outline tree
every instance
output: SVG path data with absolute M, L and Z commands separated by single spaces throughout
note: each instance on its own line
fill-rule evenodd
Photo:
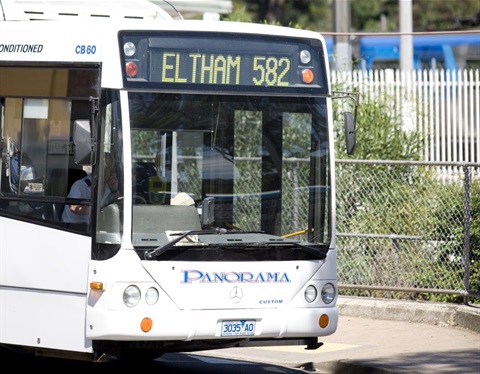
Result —
M 334 1 L 348 1 L 346 0 L 233 0 L 234 12 L 241 8 L 252 22 L 263 23 L 272 23 L 287 26 L 297 25 L 305 29 L 322 32 L 333 31 L 332 5 Z M 480 0 L 412 0 L 413 22 L 413 31 L 452 30 L 464 30 L 478 28 L 480 24 Z M 351 31 L 399 31 L 399 0 L 350 0 L 351 8 Z
M 331 0 L 234 0 L 234 13 L 236 9 L 243 9 L 249 15 L 253 22 L 261 23 L 278 24 L 285 26 L 298 26 L 302 28 L 317 31 L 332 31 L 332 23 Z
M 480 2 L 477 0 L 444 0 L 440 1 L 428 0 L 412 0 L 413 31 L 435 31 L 464 30 L 474 28 L 480 26 Z M 351 1 L 351 22 L 352 30 L 357 31 L 399 31 L 399 0 L 363 0 L 361 1 Z M 386 26 L 385 30 L 382 29 Z

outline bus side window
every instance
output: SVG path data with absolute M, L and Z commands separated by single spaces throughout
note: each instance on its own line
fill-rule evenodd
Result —
M 31 172 L 20 179 L 26 182 L 20 182 L 19 193 L 27 195 L 44 195 L 47 162 L 48 146 L 49 124 L 49 117 L 52 111 L 51 104 L 49 99 L 26 99 L 23 100 L 23 113 L 21 133 L 21 155 L 20 159 L 22 172 Z
M 9 192 L 9 168 L 10 166 L 8 161 L 7 160 L 6 152 L 3 151 L 4 146 L 3 148 L 0 144 L 1 155 L 0 170 L 1 171 L 0 176 L 0 196 L 3 196 Z
M 18 187 L 13 180 L 14 185 L 12 190 L 12 177 L 16 177 L 12 173 L 12 163 L 15 167 L 16 160 L 13 159 L 16 153 L 18 153 L 18 146 L 20 142 L 22 107 L 22 99 L 4 98 L 6 99 L 2 99 L 1 131 L 2 141 L 1 145 L 2 161 L 2 181 L 1 185 L 2 189 L 2 195 L 14 195 Z
M 2 199 L 1 198 L 1 197 L 6 195 L 9 190 L 9 187 L 7 171 L 9 166 L 6 159 L 6 154 L 3 150 L 2 144 L 0 142 L 0 199 L 0 209 L 4 209 L 8 207 L 8 202 Z
M 0 205 L 0 209 L 14 213 L 19 212 L 19 206 L 18 202 L 11 199 L 18 196 L 18 192 L 20 177 L 20 155 L 18 145 L 20 143 L 23 103 L 23 99 L 6 98 L 2 98 L 2 109 L 0 121 L 1 127 L 1 156 L 2 160 L 1 165 L 2 170 L 1 177 L 1 191 L 0 198 L 5 197 L 8 199 L 2 199 Z
M 19 98 L 4 98 L 2 101 L 0 150 L 1 154 L 0 195 L 0 209 L 14 215 L 25 215 L 43 222 L 58 222 L 64 206 L 62 200 L 67 197 L 69 187 L 74 181 L 85 175 L 84 171 L 74 164 L 71 139 L 72 115 L 87 115 L 89 108 L 87 100 Z

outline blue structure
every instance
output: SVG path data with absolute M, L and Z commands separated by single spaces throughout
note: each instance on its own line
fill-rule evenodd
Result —
M 432 67 L 433 62 L 442 68 L 452 70 L 465 67 L 466 64 L 473 63 L 480 66 L 480 33 L 475 34 L 413 35 L 413 65 L 415 69 L 419 69 Z M 352 44 L 353 60 L 368 70 L 375 68 L 390 67 L 394 66 L 399 68 L 400 50 L 400 36 L 359 36 Z M 331 61 L 334 54 L 334 44 L 332 38 L 327 38 L 327 47 Z

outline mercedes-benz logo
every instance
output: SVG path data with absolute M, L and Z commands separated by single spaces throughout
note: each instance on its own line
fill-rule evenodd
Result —
M 236 286 L 236 287 L 233 288 L 230 293 L 230 298 L 233 303 L 238 303 L 242 300 L 243 296 L 243 292 L 241 288 Z

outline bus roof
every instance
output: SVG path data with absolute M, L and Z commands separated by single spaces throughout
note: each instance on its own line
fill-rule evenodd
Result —
M 54 20 L 81 18 L 101 18 L 119 19 L 123 20 L 136 19 L 166 20 L 172 18 L 163 8 L 147 0 L 43 0 L 0 0 L 0 9 L 2 13 L 0 21 Z

